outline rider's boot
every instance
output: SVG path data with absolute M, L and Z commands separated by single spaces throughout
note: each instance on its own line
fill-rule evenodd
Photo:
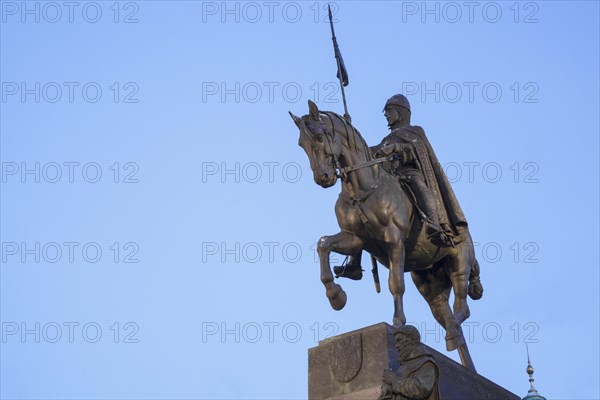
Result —
M 434 220 L 426 220 L 425 223 L 427 224 L 426 231 L 426 236 L 430 241 L 430 242 L 439 247 L 449 247 L 454 245 L 450 233 L 446 231 Z
M 435 245 L 439 247 L 449 247 L 454 245 L 452 239 L 452 232 L 449 228 L 445 229 L 440 225 L 437 207 L 436 200 L 432 192 L 426 185 L 422 179 L 411 179 L 409 183 L 411 188 L 415 194 L 418 203 L 427 217 L 425 221 L 427 238 Z
M 344 265 L 338 266 L 334 266 L 333 270 L 336 278 L 343 277 L 348 278 L 354 280 L 358 280 L 362 279 L 363 274 L 363 270 L 361 266 L 361 253 L 354 256 L 350 256 L 347 263 Z
M 453 323 L 446 326 L 446 334 L 445 338 L 447 351 L 452 351 L 456 349 L 460 346 L 465 344 L 465 340 L 461 328 L 458 324 Z

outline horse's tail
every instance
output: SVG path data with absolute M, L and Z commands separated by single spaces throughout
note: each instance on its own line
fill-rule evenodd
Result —
M 483 288 L 482 284 L 480 280 L 480 267 L 478 261 L 475 259 L 474 265 L 472 266 L 469 281 L 468 295 L 474 300 L 477 300 L 481 298 L 483 294 Z

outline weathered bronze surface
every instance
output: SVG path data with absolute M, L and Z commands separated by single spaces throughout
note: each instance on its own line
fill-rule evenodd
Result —
M 339 284 L 335 283 L 329 260 L 331 251 L 353 257 L 344 271 L 335 271 L 340 276 L 360 279 L 360 254 L 364 249 L 389 270 L 389 288 L 394 300 L 393 324 L 397 327 L 405 325 L 406 320 L 403 307 L 404 272 L 410 272 L 416 286 L 429 305 L 434 317 L 446 329 L 446 344 L 449 351 L 457 349 L 465 366 L 475 371 L 460 325 L 470 316 L 466 295 L 478 300 L 484 291 L 479 279 L 479 269 L 467 223 L 444 173 L 422 128 L 410 125 L 410 105 L 404 96 L 393 96 L 386 105 L 385 112 L 392 133 L 371 150 L 358 131 L 347 120 L 332 112 L 321 112 L 313 102 L 309 100 L 309 113 L 300 118 L 289 112 L 300 131 L 299 144 L 307 154 L 316 183 L 325 188 L 333 186 L 340 177 L 342 190 L 335 206 L 335 212 L 341 231 L 334 235 L 322 237 L 318 242 L 317 250 L 320 258 L 321 279 L 332 307 L 339 311 L 346 305 L 346 294 Z M 448 304 L 451 289 L 455 296 L 453 308 Z M 378 278 L 374 267 L 374 277 Z
M 438 366 L 432 356 L 420 342 L 420 334 L 416 328 L 408 324 L 397 329 L 395 333 L 395 347 L 399 354 L 400 367 L 395 371 L 384 369 L 381 392 L 378 400 L 397 400 L 410 399 L 437 400 L 441 398 L 439 390 L 439 380 L 440 374 Z

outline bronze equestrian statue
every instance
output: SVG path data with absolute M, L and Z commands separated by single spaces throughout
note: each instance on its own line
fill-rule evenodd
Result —
M 335 206 L 336 215 L 341 231 L 335 235 L 322 237 L 318 242 L 317 250 L 320 258 L 321 278 L 331 305 L 336 310 L 342 310 L 348 297 L 340 285 L 335 283 L 329 260 L 330 252 L 334 252 L 353 257 L 348 268 L 360 269 L 360 254 L 364 249 L 389 270 L 389 288 L 394 300 L 393 324 L 398 327 L 407 323 L 403 308 L 404 272 L 410 272 L 416 286 L 429 305 L 435 318 L 446 330 L 446 346 L 449 351 L 458 349 L 463 365 L 475 370 L 460 326 L 470 315 L 466 297 L 480 299 L 483 291 L 479 278 L 479 268 L 466 221 L 422 128 L 410 125 L 410 107 L 405 97 L 393 96 L 386 105 L 385 110 L 392 133 L 371 150 L 357 129 L 336 113 L 320 111 L 315 103 L 309 100 L 309 113 L 300 118 L 289 112 L 300 131 L 299 144 L 307 154 L 316 183 L 325 188 L 331 187 L 341 178 L 342 190 Z M 455 296 L 453 310 L 448 303 L 451 289 Z M 382 157 L 375 158 L 373 150 Z

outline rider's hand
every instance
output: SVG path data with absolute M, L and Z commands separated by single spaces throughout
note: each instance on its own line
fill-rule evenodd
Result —
M 382 378 L 383 382 L 388 383 L 386 384 L 392 385 L 396 376 L 396 374 L 390 370 L 385 370 L 384 369 Z
M 395 151 L 395 146 L 393 145 L 390 145 L 383 147 L 377 152 L 376 157 L 385 157 L 390 155 L 394 153 Z

